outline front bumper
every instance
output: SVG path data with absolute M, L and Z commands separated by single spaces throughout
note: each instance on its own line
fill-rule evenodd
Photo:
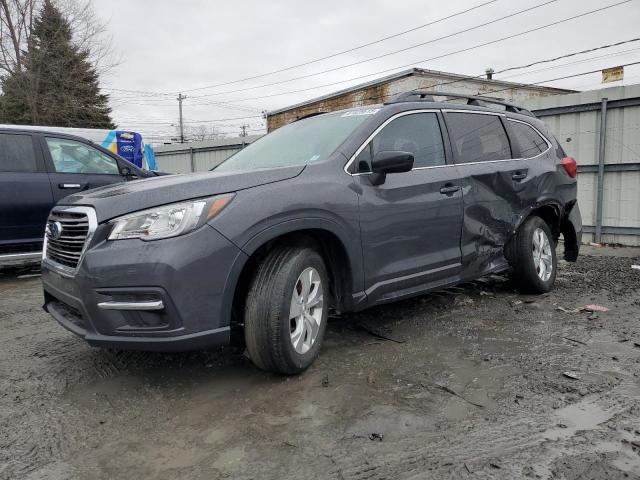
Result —
M 231 302 L 233 295 L 229 293 L 228 286 L 235 284 L 234 265 L 246 255 L 208 224 L 184 236 L 148 242 L 135 239 L 129 240 L 105 241 L 109 226 L 101 225 L 96 231 L 76 274 L 70 277 L 46 259 L 42 265 L 42 276 L 45 299 L 44 308 L 64 327 L 96 346 L 158 351 L 190 350 L 223 344 L 229 342 Z

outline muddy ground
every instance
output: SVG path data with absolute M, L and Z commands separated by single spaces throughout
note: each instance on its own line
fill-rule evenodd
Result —
M 582 256 L 577 264 L 561 263 L 556 289 L 546 297 L 519 296 L 501 276 L 441 294 L 430 295 L 331 320 L 322 354 L 311 370 L 297 377 L 285 378 L 257 371 L 236 348 L 180 354 L 151 354 L 93 349 L 55 323 L 43 311 L 39 277 L 21 277 L 17 271 L 0 274 L 0 479 L 214 479 L 218 478 L 259 479 L 426 479 L 469 478 L 640 479 L 640 271 L 630 267 L 640 263 L 638 249 L 631 257 Z M 607 306 L 611 311 L 595 315 L 571 310 L 592 303 Z

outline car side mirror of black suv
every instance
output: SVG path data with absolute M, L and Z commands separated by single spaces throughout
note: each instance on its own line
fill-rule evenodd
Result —
M 138 178 L 136 174 L 132 169 L 127 166 L 122 166 L 120 170 L 121 175 L 125 177 L 128 180 L 134 179 Z
M 385 182 L 386 174 L 407 172 L 413 169 L 414 157 L 412 153 L 401 151 L 381 151 L 374 155 L 372 162 L 372 169 L 373 175 L 371 179 L 373 185 L 379 185 Z

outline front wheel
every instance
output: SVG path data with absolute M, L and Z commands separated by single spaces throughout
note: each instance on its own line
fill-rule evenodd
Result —
M 289 375 L 302 372 L 312 364 L 320 350 L 328 318 L 328 277 L 322 257 L 313 249 L 298 247 L 282 247 L 273 251 L 261 262 L 251 283 L 247 297 L 244 319 L 245 340 L 248 354 L 254 364 L 261 369 Z
M 525 221 L 512 240 L 513 244 L 510 250 L 509 260 L 513 268 L 512 278 L 516 285 L 521 291 L 529 293 L 545 293 L 551 290 L 555 282 L 557 266 L 556 247 L 550 228 L 542 218 L 533 215 Z

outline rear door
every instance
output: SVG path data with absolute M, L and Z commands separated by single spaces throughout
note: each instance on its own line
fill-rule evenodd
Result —
M 12 251 L 34 251 L 40 248 L 44 234 L 44 228 L 49 211 L 54 203 L 51 189 L 39 146 L 30 133 L 22 133 L 0 132 L 0 253 Z M 10 245 L 19 247 L 9 249 Z
M 513 158 L 511 145 L 506 131 L 502 114 L 467 110 L 447 110 L 444 114 L 450 138 L 455 162 L 462 178 L 464 205 L 464 226 L 462 232 L 462 261 L 465 266 L 465 274 L 471 277 L 504 266 L 503 248 L 513 229 L 522 210 L 521 190 L 528 180 L 529 172 L 527 163 Z
M 439 112 L 433 111 L 402 112 L 386 121 L 368 143 L 358 151 L 354 159 L 358 168 L 357 181 L 360 185 L 359 208 L 362 246 L 364 259 L 366 292 L 371 302 L 384 301 L 424 290 L 456 276 L 460 270 L 460 237 L 462 221 L 462 194 L 455 165 L 447 162 L 447 149 L 443 137 L 442 120 Z M 414 169 L 409 172 L 388 174 L 383 184 L 373 185 L 369 173 L 371 159 L 377 152 L 386 150 L 405 151 L 414 154 Z
M 52 135 L 42 136 L 42 143 L 48 165 L 49 175 L 55 203 L 65 197 L 76 192 L 110 184 L 125 181 L 126 177 L 121 174 L 119 163 L 115 158 L 86 143 L 71 139 Z

